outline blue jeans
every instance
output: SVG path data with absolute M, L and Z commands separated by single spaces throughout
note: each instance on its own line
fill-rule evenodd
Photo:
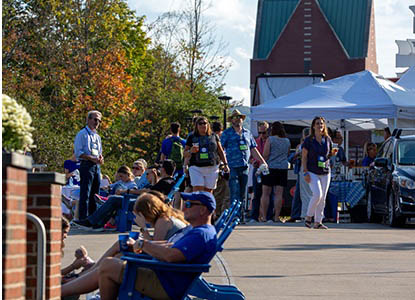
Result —
M 248 179 L 248 175 L 249 171 L 248 166 L 244 167 L 240 167 L 230 168 L 229 188 L 230 190 L 230 199 L 231 203 L 235 200 L 241 202 L 241 211 L 243 211 L 243 207 L 246 201 L 246 191 Z
M 87 209 L 88 211 L 88 215 L 92 215 L 96 209 L 96 205 L 94 195 L 99 192 L 100 182 L 100 165 L 94 163 L 90 161 L 86 161 L 82 160 L 80 166 L 80 180 L 81 178 L 80 187 L 79 214 L 79 217 L 81 220 L 87 218 Z
M 118 195 L 113 195 L 108 198 L 108 199 L 102 206 L 91 215 L 88 217 L 88 221 L 92 224 L 95 225 L 104 226 L 109 220 L 116 212 L 118 210 L 122 208 L 122 203 L 124 196 Z M 133 199 L 129 200 L 129 211 L 132 211 L 136 200 L 134 197 Z
M 291 216 L 292 219 L 299 219 L 301 218 L 301 214 L 302 204 L 300 194 L 300 173 L 298 173 L 297 176 L 297 180 L 295 189 L 295 193 L 292 201 Z

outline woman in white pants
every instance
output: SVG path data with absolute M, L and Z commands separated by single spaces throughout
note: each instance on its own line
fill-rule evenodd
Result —
M 310 135 L 304 141 L 302 148 L 302 161 L 303 175 L 305 180 L 309 185 L 313 195 L 309 203 L 305 220 L 305 227 L 312 228 L 312 218 L 314 215 L 314 229 L 328 229 L 322 222 L 326 197 L 330 182 L 330 168 L 329 157 L 332 151 L 332 142 L 328 134 L 325 118 L 321 117 L 315 117 L 312 122 L 310 130 Z

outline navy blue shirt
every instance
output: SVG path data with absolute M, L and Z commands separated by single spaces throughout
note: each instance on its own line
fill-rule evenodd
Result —
M 216 246 L 217 242 L 216 235 L 216 231 L 214 226 L 206 224 L 201 226 L 195 227 L 187 233 L 172 246 L 172 248 L 177 248 L 182 252 L 186 259 L 184 263 L 197 264 L 203 264 L 207 263 L 212 259 L 216 252 Z M 171 271 L 163 271 L 155 270 L 156 273 L 164 289 L 171 299 L 181 299 L 187 288 L 194 279 L 194 274 L 186 272 L 179 273 L 179 272 L 172 273 Z
M 330 167 L 328 159 L 332 149 L 332 142 L 330 137 L 323 137 L 321 145 L 314 137 L 307 137 L 304 142 L 302 147 L 308 151 L 307 160 L 307 170 L 315 174 L 324 175 L 330 173 Z M 319 160 L 325 162 L 326 167 L 319 167 L 318 164 Z
M 68 169 L 69 173 L 71 173 L 76 170 L 79 170 L 80 166 L 80 161 L 65 160 L 64 163 L 64 169 Z M 73 180 L 73 185 L 78 185 L 81 183 L 76 179 L 79 177 L 72 175 L 74 176 L 71 176 Z M 69 179 L 68 177 L 68 181 L 69 183 Z

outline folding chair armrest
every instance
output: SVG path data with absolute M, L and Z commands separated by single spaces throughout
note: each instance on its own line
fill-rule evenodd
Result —
M 137 266 L 143 267 L 155 270 L 161 270 L 181 272 L 197 273 L 208 272 L 210 268 L 210 264 L 187 264 L 171 263 L 161 262 L 157 260 L 152 260 L 132 257 L 130 256 L 122 256 L 120 259 L 125 260 L 129 263 L 135 264 Z
M 141 259 L 153 259 L 153 257 L 145 253 L 138 254 L 133 252 L 124 252 L 123 255 L 123 257 L 129 257 Z

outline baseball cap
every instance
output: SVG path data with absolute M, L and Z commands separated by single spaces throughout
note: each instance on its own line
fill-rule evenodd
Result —
M 198 191 L 200 192 L 186 193 L 181 193 L 181 196 L 183 200 L 187 200 L 198 201 L 208 208 L 209 211 L 212 212 L 216 209 L 216 201 L 214 197 L 211 193 L 202 191 Z

